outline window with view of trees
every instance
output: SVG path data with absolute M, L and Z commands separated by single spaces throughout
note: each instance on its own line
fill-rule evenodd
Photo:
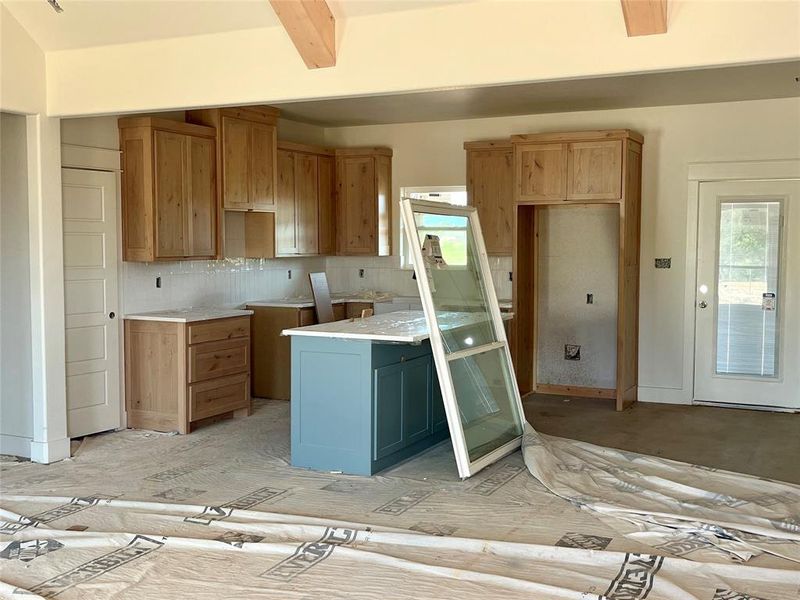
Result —
M 431 234 L 439 237 L 444 260 L 447 264 L 456 266 L 467 265 L 467 236 L 464 218 L 441 215 L 426 214 L 418 226 L 418 230 L 421 242 L 426 234 Z M 417 187 L 401 189 L 401 196 L 405 198 L 442 202 L 463 206 L 467 206 L 467 195 L 465 186 L 453 186 L 449 187 Z M 404 232 L 401 232 L 402 245 L 401 245 L 402 267 L 412 267 Z

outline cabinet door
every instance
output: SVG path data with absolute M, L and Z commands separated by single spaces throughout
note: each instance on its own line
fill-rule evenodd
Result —
M 509 148 L 492 150 L 470 150 L 467 155 L 467 188 L 469 204 L 477 208 L 487 253 L 491 255 L 511 255 L 513 248 L 513 236 L 512 229 L 514 205 L 513 190 L 513 150 Z
M 319 227 L 318 176 L 318 164 L 316 155 L 297 153 L 295 157 L 295 196 L 298 244 L 298 253 L 306 255 L 318 253 L 319 245 L 318 241 Z
M 515 166 L 517 178 L 517 202 L 544 203 L 566 199 L 567 149 L 565 144 L 522 144 L 515 144 Z
M 569 149 L 567 199 L 572 200 L 617 200 L 621 198 L 622 162 L 622 141 L 618 140 L 575 143 L 570 144 Z
M 181 258 L 187 254 L 187 222 L 186 203 L 188 195 L 187 190 L 187 148 L 188 136 L 159 130 L 154 132 L 154 161 L 155 165 L 154 184 L 156 215 L 156 258 Z
M 332 157 L 326 156 L 318 156 L 318 183 L 319 219 L 318 254 L 323 255 L 335 255 L 335 224 L 336 216 L 334 198 L 334 161 Z
M 379 368 L 374 371 L 374 386 L 373 459 L 378 460 L 403 448 L 405 444 L 403 421 L 403 376 L 404 362 Z
M 375 180 L 375 166 L 373 157 L 339 157 L 337 161 L 337 221 L 338 253 L 345 255 L 377 255 L 377 214 Z
M 294 153 L 278 149 L 277 158 L 277 180 L 276 193 L 277 197 L 276 220 L 276 247 L 278 255 L 289 255 L 298 253 L 296 197 L 295 182 L 295 168 Z
M 190 217 L 188 225 L 190 236 L 190 245 L 188 254 L 193 257 L 214 256 L 216 252 L 216 235 L 217 217 L 216 194 L 215 165 L 215 141 L 209 138 L 189 137 L 189 166 L 188 170 L 189 180 L 189 207 Z
M 250 196 L 250 175 L 249 122 L 230 117 L 222 117 L 222 121 L 223 199 L 223 205 L 225 209 L 247 209 L 252 207 Z
M 249 123 L 250 133 L 250 195 L 251 207 L 258 210 L 273 209 L 276 203 L 275 192 L 277 137 L 276 139 L 276 126 L 253 122 Z
M 402 417 L 404 445 L 410 445 L 428 436 L 431 429 L 431 390 L 432 368 L 432 355 L 425 355 L 403 363 L 402 378 L 402 390 L 403 408 Z

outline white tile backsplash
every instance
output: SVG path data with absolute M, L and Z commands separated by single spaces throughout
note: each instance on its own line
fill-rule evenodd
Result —
M 307 273 L 325 270 L 325 257 L 289 259 L 227 259 L 215 261 L 193 261 L 162 263 L 146 263 L 124 262 L 122 268 L 122 296 L 123 313 L 190 307 L 235 307 L 249 301 L 311 295 Z M 156 288 L 156 279 L 161 276 L 162 288 Z M 287 272 L 292 269 L 292 280 L 288 279 Z
M 327 257 L 325 267 L 331 292 L 348 292 L 362 290 L 378 290 L 405 296 L 418 296 L 417 282 L 412 278 L 412 270 L 400 269 L 398 256 L 390 257 Z M 510 257 L 490 257 L 489 261 L 496 292 L 499 299 L 510 299 L 512 294 L 512 282 L 508 279 L 512 261 Z M 362 267 L 365 272 L 364 278 L 359 278 L 359 271 Z
M 250 259 L 239 258 L 214 261 L 193 261 L 162 263 L 146 263 L 124 262 L 122 269 L 122 283 L 123 313 L 193 307 L 237 307 L 248 301 L 275 299 L 310 295 L 308 272 L 327 271 L 331 292 L 356 292 L 364 290 L 384 291 L 404 296 L 418 296 L 418 289 L 411 270 L 399 268 L 399 259 L 395 257 L 314 257 L 312 258 Z M 493 281 L 499 299 L 511 299 L 511 281 L 507 278 L 511 267 L 511 257 L 489 257 Z M 162 280 L 162 287 L 157 289 L 154 282 L 159 275 Z M 365 269 L 364 278 L 360 278 L 358 270 Z M 292 280 L 288 279 L 287 272 L 292 269 Z

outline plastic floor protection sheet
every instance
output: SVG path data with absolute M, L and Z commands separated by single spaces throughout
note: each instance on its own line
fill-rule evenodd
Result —
M 289 464 L 288 403 L 260 401 L 253 417 L 220 423 L 183 437 L 129 430 L 87 438 L 72 459 L 48 466 L 10 460 L 2 463 L 0 517 L 0 597 L 86 599 L 260 598 L 315 599 L 321 598 L 476 599 L 497 598 L 769 600 L 800 599 L 800 486 L 690 465 L 538 434 L 528 426 L 522 449 L 464 482 L 458 479 L 449 441 L 378 476 L 367 478 L 294 469 Z

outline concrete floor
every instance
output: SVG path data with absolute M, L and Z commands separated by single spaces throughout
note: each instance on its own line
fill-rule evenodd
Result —
M 522 399 L 527 419 L 540 432 L 661 457 L 800 484 L 800 414 L 791 414 L 697 406 L 680 406 L 663 404 L 639 403 L 619 414 L 613 410 L 611 401 L 550 395 L 533 394 Z

